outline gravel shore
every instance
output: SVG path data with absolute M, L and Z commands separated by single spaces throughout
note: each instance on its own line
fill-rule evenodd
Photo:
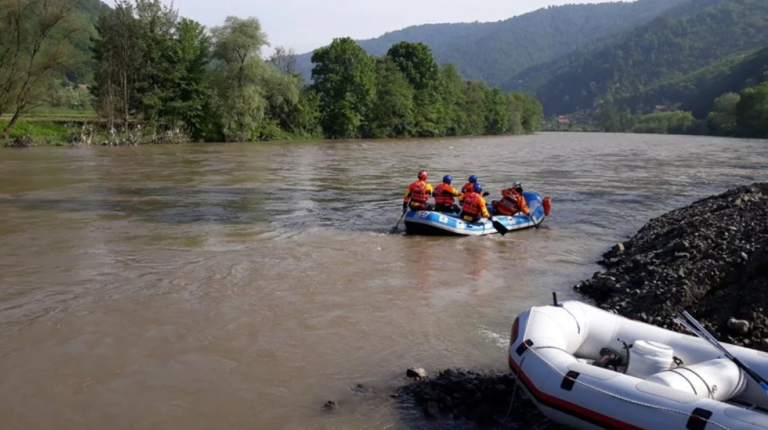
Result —
M 763 314 L 768 307 L 768 183 L 756 183 L 704 199 L 651 220 L 632 239 L 614 246 L 599 263 L 607 269 L 573 287 L 600 307 L 623 316 L 688 334 L 685 329 L 673 321 L 683 310 L 687 310 L 721 341 L 768 351 L 768 318 Z M 518 429 L 563 429 L 548 421 L 514 385 L 513 375 L 508 372 L 483 372 L 448 369 L 431 378 L 411 372 L 411 383 L 398 388 L 396 396 L 403 402 L 413 402 L 429 417 L 473 422 L 483 427 Z

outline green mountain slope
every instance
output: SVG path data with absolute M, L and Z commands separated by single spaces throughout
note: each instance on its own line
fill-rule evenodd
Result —
M 639 94 L 657 90 L 666 83 L 697 78 L 709 74 L 715 77 L 718 66 L 726 69 L 739 61 L 739 55 L 745 55 L 768 44 L 768 0 L 693 0 L 668 11 L 647 23 L 622 34 L 610 37 L 551 62 L 539 65 L 524 71 L 503 85 L 504 90 L 533 90 L 544 105 L 547 114 L 567 113 L 591 108 L 597 98 L 606 98 L 612 101 L 631 100 Z M 656 103 L 677 101 L 662 91 L 655 94 Z M 645 97 L 643 101 L 654 102 L 652 98 Z
M 723 94 L 729 92 L 737 93 L 745 88 L 753 86 L 768 80 L 768 47 L 763 49 L 733 55 L 684 77 L 662 82 L 634 95 L 618 99 L 617 104 L 625 105 L 637 110 L 643 110 L 657 104 L 670 104 L 679 105 L 681 109 L 692 112 L 697 118 L 703 118 L 711 111 L 713 100 Z
M 100 14 L 109 11 L 111 8 L 99 0 L 79 0 L 76 5 L 76 9 L 73 18 L 78 23 L 79 31 L 69 36 L 69 40 L 73 47 L 76 63 L 72 69 L 66 74 L 67 80 L 73 83 L 90 83 L 92 79 L 92 72 L 94 65 L 92 58 L 91 47 L 91 38 L 96 36 L 95 24 L 98 20 Z
M 422 42 L 430 46 L 437 61 L 442 64 L 454 63 L 465 78 L 482 80 L 491 85 L 499 85 L 517 73 L 529 67 L 562 55 L 598 38 L 644 23 L 685 0 L 640 0 L 631 3 L 617 2 L 594 4 L 570 5 L 546 8 L 502 21 L 488 23 L 436 24 L 415 26 L 388 33 L 379 38 L 357 41 L 365 50 L 375 56 L 384 55 L 391 45 L 402 41 Z M 298 56 L 297 61 L 299 70 L 308 82 L 311 74 L 311 53 Z

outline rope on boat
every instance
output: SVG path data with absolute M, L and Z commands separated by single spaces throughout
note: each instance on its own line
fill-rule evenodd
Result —
M 659 410 L 690 417 L 690 413 L 662 406 L 650 404 L 625 397 L 616 394 L 591 385 L 581 381 L 568 378 L 571 380 L 588 388 L 617 399 L 630 403 L 649 408 Z M 522 372 L 522 367 L 526 353 L 530 351 L 556 372 L 565 378 L 567 376 L 556 367 L 550 363 L 543 357 L 534 350 L 550 348 L 552 347 L 538 347 L 533 346 L 526 349 L 522 359 L 518 368 L 518 375 L 521 370 Z M 706 421 L 711 424 L 724 430 L 731 430 L 730 428 L 711 420 L 698 417 L 698 418 Z M 553 348 L 557 350 L 561 348 Z

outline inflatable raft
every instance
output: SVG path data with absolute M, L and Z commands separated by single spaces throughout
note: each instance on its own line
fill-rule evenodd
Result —
M 723 357 L 714 346 L 701 339 L 624 318 L 576 301 L 569 301 L 542 307 L 534 307 L 520 314 L 512 325 L 508 362 L 519 386 L 523 388 L 541 411 L 552 420 L 575 429 L 680 429 L 701 430 L 718 429 L 745 430 L 768 429 L 768 394 L 732 361 Z M 763 377 L 768 376 L 768 354 L 727 344 L 722 344 L 729 353 Z
M 460 215 L 433 211 L 423 211 L 411 210 L 405 216 L 406 233 L 417 235 L 453 235 L 482 236 L 498 233 L 490 219 L 484 219 L 475 223 L 469 223 L 461 219 Z M 531 216 L 521 214 L 512 216 L 493 216 L 494 220 L 499 222 L 510 231 L 520 230 L 535 227 L 541 224 L 546 216 L 544 203 L 542 197 L 537 193 L 527 191 L 523 193 L 530 211 Z M 488 210 L 492 213 L 492 209 L 489 204 Z

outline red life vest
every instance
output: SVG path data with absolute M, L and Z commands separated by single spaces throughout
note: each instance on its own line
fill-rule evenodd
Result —
M 518 196 L 512 193 L 508 193 L 503 196 L 498 205 L 496 209 L 500 214 L 505 215 L 513 215 L 518 212 L 519 207 Z
M 427 203 L 429 196 L 427 192 L 427 185 L 425 181 L 419 181 L 412 183 L 409 188 L 411 195 L 411 201 L 415 203 L 419 203 L 423 204 Z
M 471 192 L 474 192 L 474 184 L 472 183 L 466 183 L 462 188 L 461 190 L 462 194 L 467 194 Z
M 483 202 L 481 195 L 473 191 L 465 195 L 462 209 L 465 215 L 477 217 L 481 215 Z
M 448 184 L 442 183 L 435 188 L 434 197 L 435 195 L 435 203 L 439 205 L 452 205 L 455 201 L 455 197 L 456 190 Z

